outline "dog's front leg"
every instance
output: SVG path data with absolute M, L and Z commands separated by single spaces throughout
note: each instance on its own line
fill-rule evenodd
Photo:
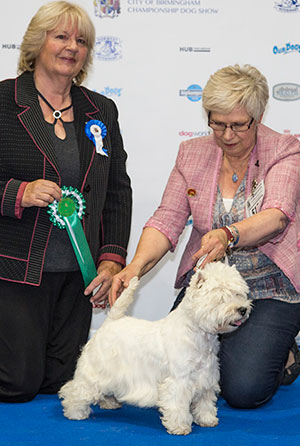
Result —
M 63 408 L 64 414 L 67 418 L 74 420 L 82 420 L 88 418 L 91 412 L 90 406 L 94 401 L 94 394 L 90 386 L 88 386 L 84 380 L 77 379 L 73 379 L 66 383 L 60 390 L 58 394 L 62 401 Z
M 193 420 L 193 418 L 190 412 L 190 407 L 192 396 L 191 391 L 186 388 L 186 381 L 183 382 L 175 378 L 167 377 L 159 387 L 158 392 L 158 403 L 157 401 L 158 408 L 162 415 L 161 420 L 168 433 L 178 435 L 186 435 L 190 433 Z
M 218 423 L 216 403 L 217 399 L 216 393 L 214 389 L 202 389 L 201 391 L 197 392 L 192 402 L 191 406 L 191 410 L 193 417 L 194 422 L 199 425 L 203 427 L 215 427 Z

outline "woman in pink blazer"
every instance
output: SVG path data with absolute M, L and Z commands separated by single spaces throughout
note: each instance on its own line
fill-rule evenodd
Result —
M 111 305 L 133 276 L 143 276 L 161 259 L 168 250 L 174 250 L 188 218 L 193 217 L 193 228 L 179 267 L 175 286 L 182 289 L 173 307 L 180 303 L 196 262 L 201 256 L 208 255 L 202 264 L 223 259 L 226 253 L 228 264 L 235 265 L 247 282 L 250 289 L 249 297 L 253 300 L 253 309 L 247 322 L 235 332 L 222 337 L 220 349 L 221 383 L 222 395 L 231 406 L 243 408 L 255 408 L 270 400 L 281 384 L 289 384 L 295 380 L 300 372 L 300 354 L 294 339 L 300 328 L 300 239 L 299 235 L 300 211 L 300 142 L 290 135 L 282 135 L 260 124 L 268 99 L 268 86 L 265 77 L 254 67 L 247 65 L 243 67 L 236 65 L 223 68 L 211 76 L 203 92 L 203 105 L 208 117 L 208 124 L 212 129 L 212 134 L 207 137 L 193 139 L 182 143 L 160 205 L 146 224 L 132 262 L 114 278 L 110 296 Z

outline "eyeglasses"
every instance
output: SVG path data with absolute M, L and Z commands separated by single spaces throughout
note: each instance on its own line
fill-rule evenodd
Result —
M 251 119 L 249 123 L 241 123 L 227 124 L 220 122 L 216 122 L 212 120 L 208 119 L 208 124 L 213 130 L 225 132 L 226 129 L 229 128 L 234 132 L 237 133 L 241 132 L 245 132 L 250 129 L 251 126 L 254 120 L 254 118 Z

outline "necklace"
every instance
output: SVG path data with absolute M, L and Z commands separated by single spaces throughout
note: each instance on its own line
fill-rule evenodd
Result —
M 232 176 L 232 180 L 235 184 L 237 182 L 239 178 L 237 174 L 236 173 L 235 171 Z
M 228 164 L 231 170 L 233 170 L 233 173 L 231 178 L 233 183 L 237 183 L 239 179 L 239 177 L 236 171 L 234 170 L 233 169 L 228 160 L 225 156 L 224 155 L 224 159 L 226 159 L 227 160 L 227 164 Z M 247 162 L 248 164 L 248 159 Z
M 54 127 L 57 122 L 59 118 L 63 124 L 63 122 L 64 122 L 61 116 L 63 112 L 71 108 L 73 104 L 72 103 L 68 106 L 61 110 L 55 109 L 41 93 L 37 90 L 38 94 L 41 98 L 48 106 L 53 112 L 54 121 L 53 126 L 54 124 Z

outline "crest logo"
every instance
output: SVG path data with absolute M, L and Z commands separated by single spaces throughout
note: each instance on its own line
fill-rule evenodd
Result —
M 290 12 L 299 12 L 300 10 L 300 4 L 298 0 L 283 0 L 279 1 L 276 1 L 275 3 L 275 7 L 278 11 L 283 12 L 289 13 Z
M 273 90 L 273 95 L 274 99 L 280 100 L 283 101 L 292 101 L 299 100 L 300 98 L 300 86 L 299 84 L 291 83 L 282 83 L 280 84 L 274 85 Z
M 108 61 L 116 60 L 122 58 L 122 45 L 121 40 L 117 37 L 104 36 L 96 38 L 96 44 L 95 55 L 97 59 Z
M 120 0 L 94 0 L 94 3 L 95 15 L 101 18 L 107 17 L 112 18 L 113 18 L 117 17 L 120 13 Z

